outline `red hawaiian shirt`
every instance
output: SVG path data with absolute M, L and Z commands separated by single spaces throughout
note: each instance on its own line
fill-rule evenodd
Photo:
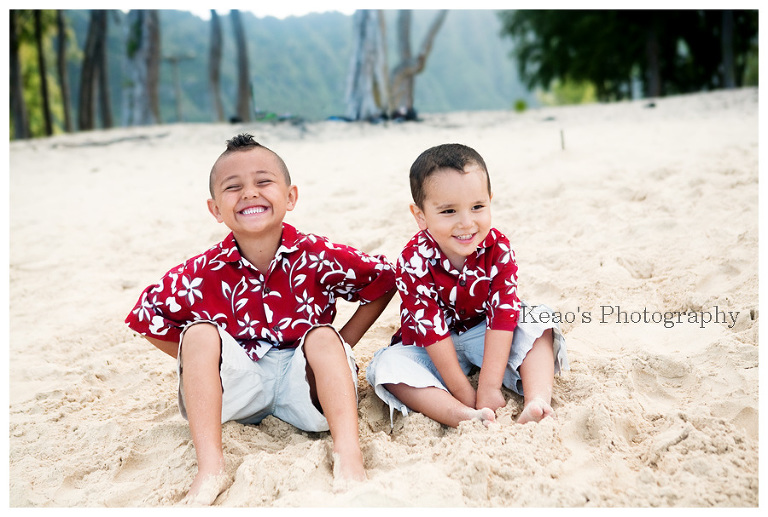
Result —
M 205 320 L 215 322 L 233 336 L 255 362 L 273 347 L 292 348 L 298 345 L 298 340 L 315 325 L 332 323 L 336 314 L 335 302 L 338 297 L 353 302 L 367 303 L 385 294 L 394 287 L 394 269 L 383 256 L 370 256 L 351 247 L 332 243 L 324 237 L 301 233 L 288 224 L 284 224 L 281 244 L 265 276 L 242 256 L 231 232 L 221 243 L 173 268 L 156 284 L 147 287 L 126 319 L 128 326 L 140 334 L 167 341 L 178 341 L 184 327 L 194 321 Z
M 401 328 L 393 338 L 393 343 L 401 341 L 406 345 L 429 346 L 449 336 L 451 332 L 461 333 L 485 321 L 490 329 L 513 331 L 517 325 L 520 308 L 520 301 L 517 295 L 517 266 L 514 254 L 507 238 L 493 227 L 474 253 L 467 257 L 462 271 L 456 270 L 444 255 L 428 231 L 421 231 L 410 240 L 399 257 L 396 268 L 396 282 L 401 298 Z

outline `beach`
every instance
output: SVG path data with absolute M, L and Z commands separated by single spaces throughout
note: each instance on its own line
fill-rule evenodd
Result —
M 408 168 L 424 149 L 441 143 L 460 142 L 475 148 L 486 160 L 493 189 L 493 223 L 511 242 L 519 265 L 519 294 L 528 304 L 553 307 L 567 342 L 570 370 L 555 378 L 553 404 L 557 416 L 535 424 L 516 424 L 523 399 L 505 388 L 506 405 L 490 428 L 471 420 L 452 430 L 418 414 L 393 418 L 365 380 L 365 368 L 376 350 L 387 345 L 400 322 L 397 296 L 353 350 L 358 364 L 359 428 L 368 481 L 339 490 L 334 484 L 330 434 L 304 432 L 270 416 L 258 425 L 223 424 L 223 448 L 232 484 L 213 504 L 222 507 L 757 507 L 759 502 L 758 99 L 758 89 L 740 89 L 639 101 L 506 111 L 423 114 L 419 122 L 369 124 L 334 121 L 164 125 L 85 132 L 9 143 L 9 499 L 11 507 L 171 507 L 181 502 L 198 468 L 188 426 L 178 412 L 176 362 L 123 324 L 142 291 L 172 267 L 218 243 L 229 231 L 207 212 L 208 172 L 230 137 L 246 131 L 284 158 L 299 192 L 297 206 L 285 219 L 304 233 L 316 233 L 394 261 L 417 227 L 409 211 Z M 340 326 L 356 307 L 339 301 Z

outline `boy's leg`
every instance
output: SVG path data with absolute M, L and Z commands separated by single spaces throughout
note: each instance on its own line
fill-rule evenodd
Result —
M 534 341 L 533 348 L 528 352 L 519 369 L 524 395 L 524 408 L 518 419 L 518 423 L 536 422 L 554 414 L 551 404 L 551 400 L 554 377 L 554 364 L 553 333 L 552 329 L 547 329 L 539 338 Z
M 334 329 L 327 327 L 317 327 L 306 335 L 303 346 L 304 352 L 307 362 L 307 377 L 313 402 L 319 404 L 328 423 L 333 442 L 334 455 L 338 462 L 337 467 L 341 477 L 352 480 L 365 480 L 366 476 L 359 441 L 358 413 L 356 389 L 342 341 Z
M 478 418 L 487 425 L 496 420 L 492 410 L 485 408 L 478 410 L 463 403 L 449 392 L 434 363 L 427 350 L 421 347 L 397 344 L 377 351 L 369 365 L 366 374 L 368 382 L 373 386 L 376 393 L 390 408 L 391 413 L 399 410 L 405 415 L 410 410 L 418 412 L 442 424 L 457 427 L 460 421 Z
M 222 389 L 219 368 L 221 353 L 221 342 L 218 330 L 213 324 L 201 323 L 190 327 L 185 331 L 180 352 L 183 392 L 186 411 L 198 464 L 198 471 L 187 496 L 188 501 L 200 504 L 211 504 L 222 490 L 221 483 L 225 473 L 221 433 Z
M 492 409 L 486 408 L 476 409 L 466 406 L 447 391 L 436 387 L 414 387 L 399 383 L 397 384 L 384 384 L 384 387 L 402 402 L 411 409 L 424 415 L 438 422 L 456 428 L 460 422 L 477 418 L 481 420 L 486 426 L 495 421 L 495 415 Z

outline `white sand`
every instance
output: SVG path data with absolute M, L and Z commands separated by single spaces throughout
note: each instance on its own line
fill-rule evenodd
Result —
M 11 506 L 169 506 L 180 502 L 197 469 L 187 425 L 177 411 L 175 363 L 122 324 L 142 289 L 185 258 L 202 251 L 226 235 L 206 210 L 207 172 L 229 137 L 246 130 L 284 157 L 300 190 L 298 207 L 286 220 L 298 228 L 394 258 L 416 228 L 408 211 L 407 169 L 421 151 L 440 142 L 463 142 L 484 155 L 492 176 L 494 224 L 510 237 L 518 257 L 522 297 L 576 316 L 564 325 L 572 371 L 556 380 L 553 403 L 559 419 L 524 426 L 513 423 L 522 400 L 507 391 L 508 405 L 497 412 L 500 425 L 487 429 L 475 421 L 450 430 L 419 415 L 397 418 L 391 431 L 387 411 L 364 380 L 364 368 L 398 325 L 397 297 L 355 350 L 360 366 L 360 431 L 369 481 L 334 493 L 329 434 L 307 434 L 271 417 L 258 426 L 223 425 L 225 455 L 234 484 L 214 503 L 219 506 L 588 506 L 691 507 L 758 506 L 758 91 L 751 89 L 660 99 L 652 109 L 642 102 L 533 110 L 526 113 L 496 112 L 426 115 L 421 123 L 378 125 L 319 122 L 300 128 L 287 124 L 179 125 L 82 133 L 10 144 L 10 348 L 9 469 Z M 602 308 L 619 306 L 630 318 L 658 318 L 666 311 L 737 312 L 736 323 L 680 323 L 669 329 L 661 323 L 616 323 L 615 315 L 601 322 Z M 344 305 L 339 318 L 349 317 L 352 307 Z

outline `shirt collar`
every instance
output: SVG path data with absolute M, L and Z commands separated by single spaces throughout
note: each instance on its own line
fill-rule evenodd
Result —
M 281 239 L 281 243 L 276 252 L 276 257 L 281 255 L 290 253 L 299 249 L 299 243 L 301 235 L 294 227 L 286 223 L 283 223 L 283 229 Z M 223 257 L 221 258 L 225 262 L 234 262 L 245 261 L 244 257 L 240 254 L 233 232 L 230 232 L 228 236 L 222 241 L 220 245 Z
M 299 242 L 302 236 L 294 227 L 286 223 L 283 223 L 283 230 L 281 239 L 281 243 L 276 252 L 276 257 L 283 254 L 287 254 L 295 251 L 299 249 Z
M 486 249 L 494 246 L 498 242 L 499 232 L 495 228 L 491 228 L 488 234 L 484 240 L 478 245 L 478 255 L 482 253 Z

